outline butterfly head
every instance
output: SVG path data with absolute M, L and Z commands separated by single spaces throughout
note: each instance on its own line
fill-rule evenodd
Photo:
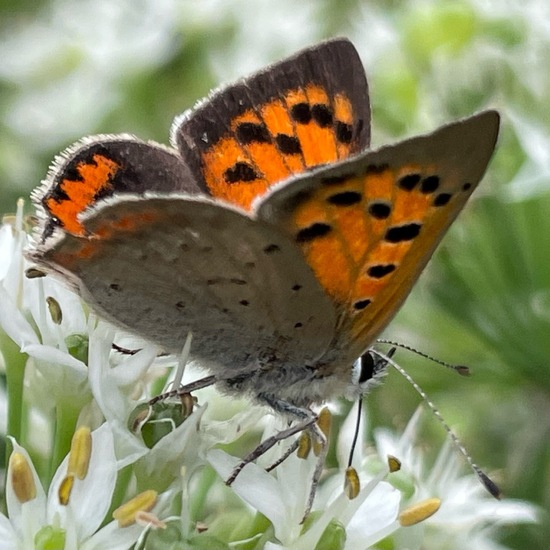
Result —
M 382 379 L 387 373 L 388 363 L 387 359 L 391 359 L 395 352 L 395 348 L 391 348 L 386 355 L 380 355 L 368 350 L 353 364 L 350 384 L 348 388 L 347 397 L 351 400 L 355 400 L 359 398 L 381 383 Z

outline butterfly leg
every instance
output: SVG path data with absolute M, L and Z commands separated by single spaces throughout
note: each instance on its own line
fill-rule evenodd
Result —
M 255 460 L 262 455 L 279 442 L 305 430 L 310 430 L 313 436 L 319 444 L 319 453 L 303 518 L 304 520 L 311 510 L 317 487 L 323 468 L 328 448 L 327 442 L 327 438 L 317 424 L 318 415 L 308 409 L 295 406 L 285 401 L 277 399 L 270 395 L 263 394 L 258 397 L 277 411 L 298 418 L 299 422 L 285 430 L 282 430 L 263 441 L 236 466 L 226 482 L 227 485 L 231 485 L 242 470 L 247 464 Z M 289 456 L 288 452 L 268 469 L 271 470 Z M 295 443 L 291 448 L 294 450 L 297 446 Z
M 166 392 L 160 394 L 156 396 L 149 401 L 149 405 L 153 405 L 158 402 L 169 398 L 176 397 L 180 397 L 202 388 L 212 385 L 216 382 L 216 376 L 207 376 L 173 390 Z
M 277 468 L 281 464 L 291 455 L 297 450 L 300 444 L 300 439 L 296 439 L 289 448 L 288 447 L 284 454 L 268 467 L 266 469 L 267 473 Z

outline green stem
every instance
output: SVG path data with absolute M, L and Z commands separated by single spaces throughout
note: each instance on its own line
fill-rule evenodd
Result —
M 2 331 L 0 331 L 0 348 L 5 361 L 5 367 L 7 391 L 7 434 L 15 438 L 18 442 L 24 444 L 21 440 L 24 411 L 23 395 L 24 387 L 25 368 L 28 356 L 20 352 L 20 347 Z M 12 446 L 9 438 L 6 442 L 6 449 L 4 466 L 7 464 L 12 451 Z
M 68 398 L 57 405 L 56 412 L 56 423 L 53 450 L 51 458 L 48 485 L 59 466 L 70 449 L 71 441 L 75 431 L 79 413 L 81 409 L 80 404 L 76 405 Z
M 25 370 L 28 355 L 21 353 L 18 345 L 9 338 L 5 333 L 0 333 L 0 348 L 4 357 L 6 366 L 7 398 L 8 402 L 7 433 L 20 442 L 22 432 L 23 402 L 23 394 Z

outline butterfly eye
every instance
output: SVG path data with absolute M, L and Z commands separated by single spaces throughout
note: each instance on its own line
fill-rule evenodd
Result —
M 396 350 L 395 348 L 391 348 L 385 356 L 381 357 L 379 355 L 374 353 L 369 350 L 358 359 L 358 375 L 357 382 L 359 386 L 364 386 L 370 380 L 386 372 L 388 364 L 387 358 L 391 358 L 394 354 Z
M 360 386 L 372 378 L 374 374 L 375 364 L 375 360 L 373 356 L 367 351 L 359 360 L 359 374 L 358 383 Z

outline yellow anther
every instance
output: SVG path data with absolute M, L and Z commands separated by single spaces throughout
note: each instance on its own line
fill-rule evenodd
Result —
M 10 457 L 9 465 L 10 467 L 10 481 L 15 494 L 20 503 L 25 503 L 32 500 L 36 497 L 36 487 L 31 467 L 23 454 L 18 452 L 13 452 Z
M 135 523 L 139 515 L 143 512 L 148 512 L 155 506 L 157 499 L 157 492 L 153 490 L 148 490 L 139 494 L 118 508 L 113 513 L 113 518 L 117 520 L 120 527 L 126 527 Z
M 388 455 L 387 458 L 388 465 L 390 473 L 398 472 L 401 468 L 401 462 L 399 459 L 392 455 Z
M 355 468 L 350 466 L 346 469 L 345 473 L 345 477 L 344 490 L 347 497 L 351 500 L 357 497 L 360 491 L 360 482 L 358 474 Z
M 308 431 L 303 431 L 300 436 L 299 441 L 297 452 L 297 456 L 302 459 L 306 459 L 311 451 L 311 437 Z
M 58 492 L 58 499 L 60 504 L 64 506 L 68 504 L 74 483 L 74 475 L 70 474 L 65 477 L 61 483 Z
M 317 425 L 321 431 L 325 436 L 327 440 L 329 439 L 332 417 L 331 413 L 327 407 L 324 407 L 319 413 L 317 421 Z M 321 451 L 322 447 L 321 443 L 315 440 L 313 444 L 313 449 L 316 456 L 318 456 Z
M 435 498 L 430 498 L 415 504 L 407 508 L 400 513 L 398 519 L 401 526 L 411 526 L 420 523 L 433 515 L 441 506 L 441 499 L 433 497 Z
M 45 277 L 46 273 L 39 269 L 35 267 L 29 267 L 25 272 L 26 277 L 30 279 Z
M 92 438 L 90 429 L 86 426 L 78 428 L 73 437 L 71 443 L 67 473 L 69 475 L 73 475 L 81 480 L 85 478 L 87 474 L 89 466 L 92 449 Z
M 195 403 L 195 398 L 189 393 L 179 395 L 182 406 L 182 413 L 184 418 L 188 417 L 192 414 Z
M 51 317 L 54 323 L 58 325 L 62 323 L 62 311 L 60 305 L 56 299 L 50 296 L 46 298 L 48 309 Z

